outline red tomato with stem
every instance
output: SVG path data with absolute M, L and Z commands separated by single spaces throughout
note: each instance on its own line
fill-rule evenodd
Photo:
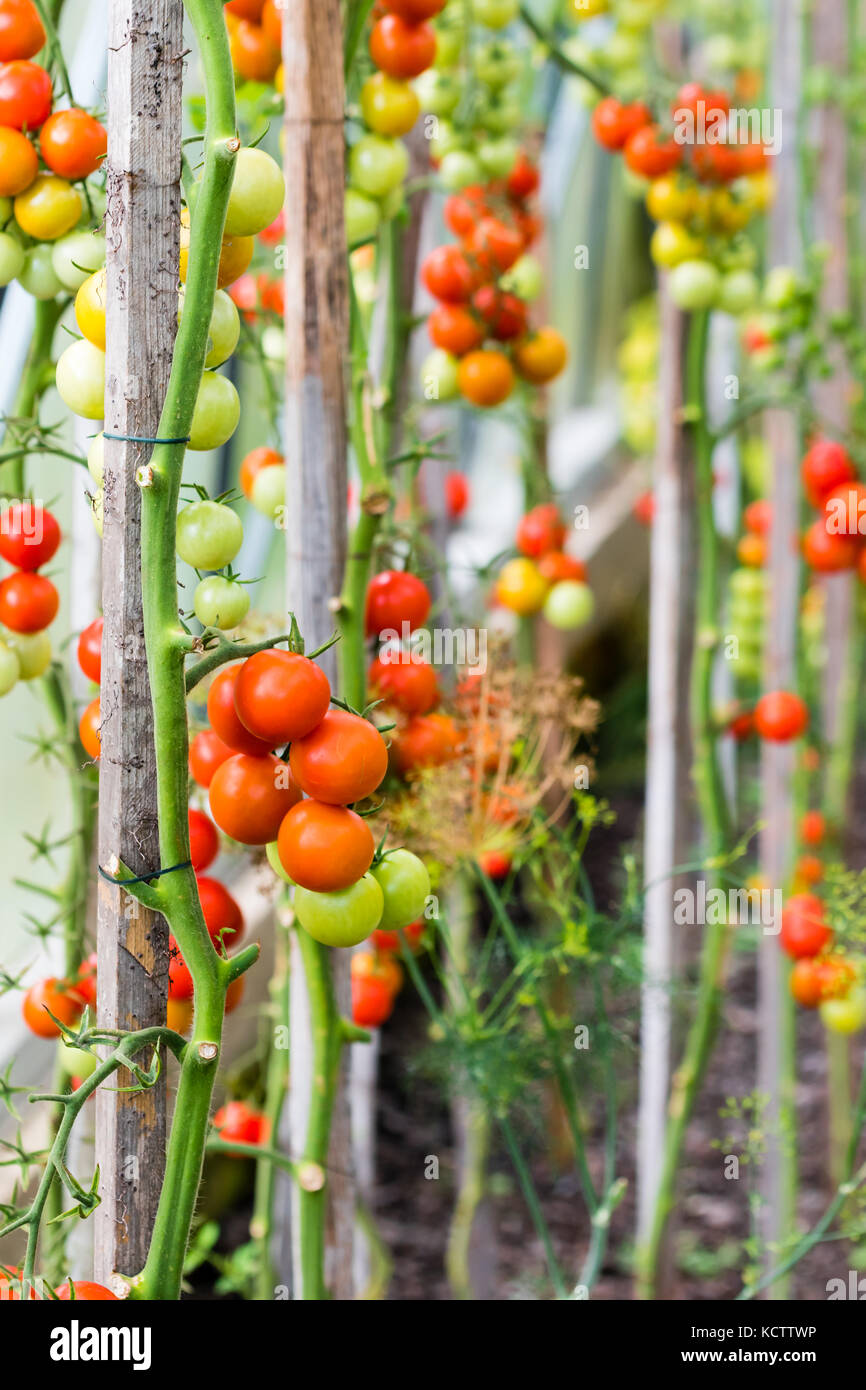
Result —
M 54 620 L 59 607 L 59 596 L 56 588 L 50 579 L 39 574 L 22 571 L 17 572 L 0 581 L 0 623 L 16 632 L 31 633 L 42 631 Z
M 623 103 L 612 96 L 602 98 L 594 109 L 592 117 L 592 127 L 596 140 L 606 149 L 613 151 L 620 151 L 633 134 L 651 122 L 651 112 L 642 102 Z
M 801 735 L 805 732 L 809 724 L 809 711 L 804 701 L 798 695 L 785 691 L 773 691 L 761 696 L 755 707 L 753 716 L 756 733 L 763 739 L 776 742 L 786 742 Z
M 400 652 L 391 660 L 384 660 L 378 656 L 371 664 L 368 674 L 370 688 L 377 695 L 409 714 L 423 714 L 432 709 L 439 699 L 439 690 L 435 670 L 429 662 L 419 659 L 401 659 L 407 654 Z
M 372 832 L 364 819 L 345 806 L 329 804 L 306 798 L 297 804 L 282 820 L 277 838 L 279 860 L 290 878 L 302 887 L 315 892 L 331 892 L 348 888 L 368 871 L 375 853 L 375 843 Z
M 67 982 L 51 976 L 36 983 L 26 992 L 22 1005 L 24 1021 L 33 1033 L 43 1038 L 55 1038 L 61 1036 L 61 1029 L 48 1014 L 50 1013 L 65 1026 L 71 1028 L 76 1024 L 83 1010 L 84 1004 L 82 996 Z
M 300 793 L 286 763 L 270 754 L 259 756 L 240 753 L 227 760 L 215 772 L 209 788 L 209 800 L 211 813 L 218 827 L 234 840 L 247 845 L 264 845 L 276 839 L 282 819 L 300 799 Z
M 208 816 L 201 810 L 191 807 L 188 814 L 190 841 L 190 857 L 194 869 L 198 872 L 208 867 L 216 857 L 219 851 L 219 836 L 216 828 Z
M 107 152 L 107 133 L 105 127 L 89 113 L 78 107 L 54 112 L 45 122 L 40 133 L 40 150 L 45 164 L 56 174 L 70 181 L 85 179 L 99 168 Z
M 425 22 L 410 24 L 398 14 L 390 13 L 379 19 L 373 27 L 370 36 L 369 51 L 375 65 L 390 76 L 402 80 L 416 77 L 433 65 L 436 51 L 436 36 L 431 26 Z
M 100 684 L 101 672 L 101 650 L 104 620 L 101 616 L 92 621 L 81 633 L 77 645 L 77 658 L 79 666 L 83 673 L 96 684 Z
M 104 1285 L 92 1281 L 80 1280 L 71 1280 L 65 1282 L 57 1288 L 56 1293 L 59 1301 L 120 1301 L 114 1293 Z
M 196 875 L 199 898 L 207 930 L 212 941 L 217 949 L 222 945 L 227 947 L 237 945 L 243 934 L 245 925 L 243 915 L 239 905 L 227 888 L 217 879 L 204 875 Z
M 216 733 L 209 729 L 198 732 L 190 743 L 189 760 L 190 772 L 195 781 L 204 788 L 208 788 L 218 767 L 234 755 L 234 750 L 222 741 Z
M 35 571 L 50 560 L 56 552 L 61 540 L 61 529 L 52 513 L 39 504 L 28 502 L 12 502 L 0 514 L 0 554 L 7 562 L 24 571 Z
M 318 725 L 328 711 L 331 695 L 329 682 L 321 668 L 308 658 L 296 653 L 274 649 L 253 654 L 239 669 L 234 687 L 234 711 L 242 727 L 272 748 L 304 736 Z
M 492 337 L 500 341 L 505 341 L 522 336 L 527 331 L 527 307 L 524 301 L 514 294 L 503 291 L 492 285 L 486 285 L 476 291 L 472 301 L 473 307 L 485 322 Z
M 485 273 L 504 273 L 516 262 L 523 253 L 525 246 L 524 237 L 520 231 L 509 226 L 499 218 L 489 215 L 482 218 L 473 228 L 464 241 L 464 248 L 470 260 L 474 259 Z
M 373 793 L 385 777 L 388 763 L 387 749 L 381 734 L 369 721 L 357 715 L 338 709 L 332 709 L 309 735 L 292 743 L 290 753 L 290 766 L 298 786 L 312 798 L 332 804 L 345 805 L 362 800 Z
M 367 634 L 381 637 L 383 633 L 395 634 L 398 638 L 402 637 L 404 623 L 411 631 L 423 625 L 429 613 L 432 600 L 426 585 L 419 577 L 408 571 L 386 570 L 374 576 L 368 586 L 366 598 L 365 624 Z
M 53 93 L 51 78 L 46 70 L 33 62 L 22 60 L 4 62 L 0 68 L 0 125 L 20 130 L 26 129 L 31 132 L 41 127 L 51 112 Z
M 275 745 L 273 741 L 255 736 L 239 718 L 235 705 L 235 685 L 242 667 L 234 664 L 218 672 L 210 687 L 207 700 L 207 712 L 210 725 L 219 738 L 235 752 L 255 756 L 267 755 Z
M 833 934 L 825 919 L 823 902 L 813 894 L 804 893 L 790 896 L 783 909 L 781 929 L 779 937 L 780 944 L 787 954 L 796 959 L 816 955 L 827 948 L 832 940 Z
M 709 121 L 716 114 L 727 115 L 730 108 L 730 100 L 727 93 L 719 89 L 709 90 L 697 81 L 691 81 L 680 88 L 671 106 L 672 114 L 676 115 L 679 110 L 689 112 L 699 121 L 702 116 Z

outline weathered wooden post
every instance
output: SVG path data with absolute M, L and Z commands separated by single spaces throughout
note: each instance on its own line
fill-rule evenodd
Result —
M 128 0 L 111 0 L 109 17 L 108 66 L 106 442 L 103 562 L 103 612 L 98 860 L 105 870 L 115 855 L 137 874 L 159 867 L 152 717 L 142 621 L 140 503 L 135 471 L 147 460 L 157 430 L 168 378 L 177 323 L 183 49 L 183 10 L 180 0 L 155 0 L 140 6 Z M 163 1176 L 165 1141 L 165 1087 L 162 1081 L 144 1094 L 100 1087 L 97 1097 L 97 1159 L 100 1165 L 102 1203 L 96 1214 L 95 1278 L 106 1283 L 113 1271 L 135 1274 L 144 1263 Z M 165 922 L 101 876 L 98 897 L 98 1021 L 107 1028 L 133 1029 L 165 1023 L 169 934 Z

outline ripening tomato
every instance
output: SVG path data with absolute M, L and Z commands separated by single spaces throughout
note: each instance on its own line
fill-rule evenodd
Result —
M 221 574 L 208 575 L 197 584 L 193 598 L 193 611 L 204 629 L 213 628 L 224 630 L 235 628 L 242 622 L 250 607 L 249 590 L 236 580 L 230 580 Z
M 0 623 L 16 632 L 27 633 L 39 632 L 46 628 L 56 616 L 59 605 L 59 595 L 52 581 L 40 574 L 18 571 L 0 581 Z
M 430 25 L 425 22 L 410 24 L 398 14 L 390 13 L 376 21 L 370 35 L 369 50 L 375 66 L 393 78 L 408 79 L 419 76 L 424 70 L 432 66 L 436 53 L 436 34 Z
M 0 0 L 0 62 L 33 58 L 46 43 L 45 30 L 37 9 L 31 0 Z
M 434 713 L 425 715 L 413 715 L 401 729 L 394 734 L 393 743 L 394 758 L 397 769 L 404 776 L 424 767 L 437 766 L 449 761 L 456 756 L 459 743 L 458 731 L 452 719 L 448 715 Z
M 49 668 L 52 658 L 51 642 L 45 632 L 30 634 L 10 634 L 4 644 L 13 651 L 19 665 L 18 678 L 22 680 L 33 680 L 44 674 Z
M 255 481 L 261 471 L 267 467 L 284 465 L 284 456 L 275 449 L 268 446 L 258 446 L 249 452 L 243 459 L 240 467 L 239 480 L 241 490 L 248 499 L 251 497 Z
M 520 231 L 507 225 L 502 219 L 494 216 L 484 216 L 472 229 L 464 241 L 465 252 L 484 274 L 496 275 L 506 272 L 520 257 L 524 250 L 524 238 Z
M 243 19 L 255 24 L 261 23 L 263 11 L 264 0 L 224 0 L 224 11 L 236 19 Z
M 265 83 L 272 82 L 280 65 L 282 57 L 280 49 L 261 26 L 240 18 L 233 27 L 229 37 L 229 43 L 232 63 L 236 72 L 247 80 Z
M 514 363 L 519 374 L 526 380 L 535 385 L 545 384 L 562 372 L 567 360 L 567 347 L 561 334 L 551 327 L 546 326 L 537 330 L 514 348 Z
M 218 950 L 223 946 L 229 947 L 238 944 L 244 931 L 244 918 L 239 905 L 231 893 L 219 880 L 203 875 L 196 874 L 198 894 L 207 931 L 213 943 Z
M 347 888 L 363 876 L 370 867 L 375 851 L 375 843 L 372 832 L 364 819 L 346 807 L 305 799 L 291 809 L 280 824 L 277 841 L 279 859 L 288 876 L 301 887 L 317 892 L 329 892 Z
M 538 189 L 540 182 L 540 175 L 537 167 L 521 150 L 506 180 L 506 188 L 511 197 L 522 200 L 529 197 Z
M 801 477 L 807 499 L 813 507 L 820 508 L 826 496 L 841 484 L 856 480 L 856 470 L 848 452 L 839 442 L 819 438 L 808 450 L 801 463 Z
M 537 558 L 550 552 L 561 552 L 567 534 L 566 527 L 559 510 L 554 502 L 540 504 L 534 507 L 522 517 L 517 527 L 516 542 L 518 550 L 525 556 Z M 583 576 L 574 575 L 566 577 L 582 578 Z
M 816 1008 L 822 1000 L 822 970 L 821 961 L 816 957 L 808 956 L 797 960 L 791 970 L 789 978 L 790 993 L 798 1004 L 805 1008 Z
M 95 697 L 85 709 L 79 721 L 79 738 L 84 749 L 91 759 L 98 760 L 101 753 L 101 713 L 99 697 Z
M 804 893 L 790 896 L 784 906 L 779 941 L 786 953 L 796 959 L 801 957 L 814 956 L 828 947 L 834 934 L 826 921 L 822 901 L 813 894 Z
M 288 0 L 265 0 L 261 13 L 260 23 L 266 35 L 277 48 L 281 50 L 282 40 L 282 12 Z
M 31 132 L 41 127 L 51 112 L 53 93 L 51 78 L 45 69 L 30 61 L 15 60 L 0 64 L 0 126 L 9 126 L 19 130 L 26 129 Z
M 820 1014 L 822 1021 L 829 1031 L 844 1035 L 849 1035 L 859 1031 L 866 1023 L 866 990 L 861 987 L 851 987 L 842 998 L 824 1000 L 820 1006 Z
M 54 977 L 49 977 L 35 984 L 26 992 L 22 1005 L 23 1020 L 34 1034 L 46 1038 L 55 1038 L 61 1036 L 61 1029 L 48 1014 L 53 1014 L 63 1025 L 70 1028 L 77 1023 L 84 1006 L 82 998 L 70 984 Z
M 435 346 L 459 358 L 480 347 L 484 338 L 484 333 L 476 317 L 463 305 L 440 303 L 431 313 L 427 322 L 429 336 Z
M 818 519 L 810 525 L 803 538 L 802 549 L 806 564 L 818 573 L 834 573 L 855 568 L 859 549 L 854 536 L 843 534 L 831 534 L 827 531 L 824 519 Z
M 52 513 L 40 504 L 28 501 L 10 503 L 0 514 L 0 556 L 20 570 L 35 571 L 53 557 L 60 543 L 61 533 L 57 522 Z
M 86 419 L 101 420 L 104 414 L 105 372 L 105 352 L 84 338 L 70 344 L 63 350 L 56 364 L 55 382 L 59 395 L 70 410 Z
M 353 974 L 351 980 L 352 1019 L 355 1024 L 363 1028 L 378 1028 L 390 1017 L 394 1007 L 395 997 L 387 979 L 377 975 L 357 975 Z
M 376 72 L 363 83 L 360 96 L 362 115 L 367 126 L 376 133 L 388 136 L 402 136 L 412 129 L 420 113 L 419 99 L 408 83 L 396 80 L 383 72 Z
M 266 1115 L 252 1108 L 246 1101 L 232 1100 L 217 1110 L 213 1117 L 213 1125 L 220 1138 L 228 1142 L 256 1145 L 265 1143 L 269 1135 L 269 1127 Z
M 800 837 L 804 844 L 813 845 L 819 845 L 823 842 L 826 832 L 825 818 L 819 810 L 809 810 L 802 816 L 799 829 Z
M 191 807 L 188 814 L 190 841 L 190 856 L 193 867 L 197 873 L 208 867 L 216 857 L 219 851 L 219 836 L 215 826 L 208 816 L 200 810 Z
M 256 756 L 239 753 L 220 765 L 213 775 L 209 790 L 210 810 L 216 824 L 224 833 L 240 843 L 251 845 L 265 845 L 275 839 L 283 818 L 300 799 L 300 792 L 286 763 L 270 754 Z
M 539 555 L 537 563 L 537 568 L 542 577 L 548 584 L 552 585 L 568 580 L 584 583 L 587 578 L 587 568 L 583 562 L 568 554 L 555 548 Z
M 281 168 L 268 152 L 256 147 L 240 149 L 235 158 L 235 165 L 224 228 L 225 236 L 254 236 L 270 225 L 282 209 L 285 198 L 285 184 Z
M 474 405 L 484 408 L 492 408 L 502 403 L 511 393 L 514 383 L 514 374 L 510 361 L 501 351 L 483 349 L 470 352 L 460 360 L 458 371 L 458 383 L 461 394 Z
M 413 654 L 410 661 L 406 652 L 386 652 L 392 659 L 384 661 L 381 655 L 375 659 L 369 668 L 368 679 L 372 692 L 408 714 L 424 714 L 439 701 L 439 690 L 435 671 L 431 664 Z
M 349 156 L 349 171 L 351 182 L 354 188 L 369 199 L 383 199 L 402 183 L 408 170 L 408 155 L 405 144 L 396 139 L 372 133 L 361 137 L 352 147 Z
M 362 800 L 372 794 L 381 783 L 387 771 L 388 755 L 386 746 L 381 734 L 369 721 L 357 715 L 338 709 L 331 709 L 309 735 L 291 742 L 290 765 L 298 786 L 312 798 L 332 804 L 345 805 Z
M 818 856 L 805 854 L 798 857 L 794 865 L 793 876 L 795 882 L 798 886 L 814 886 L 823 880 L 825 871 L 823 862 Z
M 458 246 L 450 243 L 436 248 L 428 254 L 421 266 L 420 275 L 423 283 L 432 296 L 444 302 L 455 304 L 464 303 L 470 299 L 476 284 L 476 275 L 466 255 Z
M 472 301 L 473 307 L 484 321 L 491 336 L 498 341 L 506 341 L 522 336 L 527 330 L 527 308 L 525 302 L 513 294 L 502 290 L 498 286 L 486 285 L 475 292 Z
M 382 637 L 384 633 L 397 639 L 402 638 L 404 625 L 411 631 L 423 625 L 429 613 L 432 600 L 426 585 L 419 577 L 407 571 L 387 570 L 379 573 L 370 580 L 366 597 L 365 624 L 367 635 Z
M 402 940 L 414 955 L 420 950 L 426 930 L 427 924 L 422 918 L 408 925 L 403 931 L 374 931 L 370 938 L 371 944 L 381 953 L 392 951 L 399 952 Z
M 754 709 L 754 722 L 756 731 L 760 737 L 768 741 L 785 742 L 800 736 L 809 726 L 809 711 L 804 701 L 794 693 L 782 691 L 773 691 L 761 696 Z
M 16 223 L 26 235 L 38 241 L 54 241 L 68 233 L 78 222 L 84 206 L 80 194 L 67 180 L 52 173 L 44 173 L 38 175 L 26 189 L 17 195 L 14 201 L 14 214 Z
M 207 704 L 208 719 L 213 730 L 223 742 L 235 752 L 255 756 L 262 756 L 270 752 L 276 743 L 258 737 L 252 733 L 240 719 L 235 707 L 235 685 L 242 666 L 230 665 L 218 672 L 208 691 Z
M 294 905 L 297 920 L 310 936 L 324 945 L 347 948 L 359 944 L 379 925 L 383 907 L 383 894 L 379 885 L 368 872 L 348 888 L 329 893 L 317 893 L 300 887 L 295 890 Z
M 270 748 L 299 739 L 312 732 L 328 712 L 331 694 L 329 682 L 323 671 L 310 658 L 275 648 L 252 655 L 238 669 L 234 692 L 234 710 L 241 724 L 252 735 L 265 741 Z
M 13 198 L 28 188 L 34 181 L 38 173 L 39 163 L 36 149 L 26 135 L 9 127 L 0 127 L 0 197 Z
M 760 568 L 764 566 L 767 556 L 767 541 L 765 537 L 751 533 L 747 533 L 737 542 L 736 553 L 739 563 L 744 566 L 754 568 Z
M 56 1290 L 56 1294 L 59 1301 L 121 1301 L 112 1291 L 102 1284 L 91 1281 L 81 1280 L 71 1280 L 63 1283 Z
M 772 503 L 766 499 L 759 499 L 748 504 L 743 513 L 743 522 L 746 529 L 754 534 L 765 536 L 769 534 L 772 521 Z
M 45 122 L 40 133 L 40 149 L 44 163 L 56 174 L 71 181 L 85 179 L 99 168 L 107 152 L 107 133 L 104 126 L 86 111 L 77 107 L 54 112 Z
M 671 137 L 666 137 L 658 124 L 647 124 L 642 126 L 627 137 L 624 147 L 624 159 L 631 171 L 646 178 L 654 179 L 672 172 L 682 161 L 684 148 Z
M 234 755 L 235 750 L 230 747 L 212 730 L 206 729 L 196 734 L 190 743 L 189 760 L 190 773 L 198 784 L 205 788 L 209 787 L 214 774 L 219 766 Z
M 592 129 L 596 139 L 604 148 L 613 151 L 622 150 L 628 140 L 637 131 L 651 123 L 652 117 L 648 108 L 642 102 L 623 103 L 611 95 L 602 99 L 594 109 L 592 117 Z

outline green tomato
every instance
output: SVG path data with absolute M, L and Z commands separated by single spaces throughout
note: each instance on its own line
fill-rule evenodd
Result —
M 793 307 L 797 300 L 799 289 L 799 282 L 797 274 L 793 268 L 786 266 L 776 266 L 770 270 L 765 283 L 763 297 L 764 302 L 767 307 L 774 310 L 783 310 Z
M 59 1066 L 66 1075 L 83 1080 L 90 1076 L 97 1067 L 98 1059 L 90 1052 L 67 1045 L 64 1041 L 60 1040 L 57 1045 L 56 1057 Z
M 104 235 L 98 232 L 76 230 L 57 240 L 52 246 L 51 257 L 53 270 L 63 287 L 74 293 L 91 275 L 105 264 L 106 247 Z
M 191 451 L 204 451 L 221 447 L 234 433 L 240 418 L 240 402 L 236 388 L 229 379 L 214 372 L 205 372 L 202 377 L 194 409 L 188 446 Z
M 348 948 L 358 944 L 379 926 L 384 908 L 384 899 L 382 889 L 374 877 L 369 872 L 348 888 L 331 892 L 319 893 L 297 886 L 294 896 L 295 913 L 301 925 L 313 939 L 327 946 Z
M 0 696 L 7 694 L 15 685 L 20 677 L 20 665 L 18 657 L 12 645 L 0 639 Z
M 430 155 L 433 159 L 441 161 L 451 152 L 464 150 L 464 135 L 458 131 L 452 122 L 444 119 L 439 119 L 436 124 L 436 128 L 429 142 Z
M 422 860 L 410 851 L 401 848 L 386 854 L 382 861 L 370 871 L 383 892 L 384 904 L 379 926 L 383 930 L 394 930 L 404 928 L 422 915 L 430 892 L 430 880 L 428 871 Z
M 401 212 L 405 203 L 404 191 L 402 182 L 380 199 L 379 204 L 382 220 L 388 222 Z
M 513 168 L 519 153 L 519 147 L 515 140 L 506 137 L 502 137 L 495 140 L 488 140 L 481 145 L 477 152 L 478 158 L 485 173 L 492 179 L 503 179 L 507 177 Z
M 522 65 L 520 56 L 512 46 L 497 39 L 475 47 L 471 55 L 471 60 L 476 76 L 492 91 L 499 90 L 517 79 L 520 74 Z
M 13 649 L 18 661 L 20 680 L 34 680 L 43 675 L 51 665 L 52 655 L 51 641 L 45 631 L 30 634 L 20 633 L 10 633 L 6 639 L 7 645 Z
M 255 509 L 273 521 L 285 503 L 285 493 L 286 471 L 284 465 L 276 464 L 261 469 L 254 479 L 249 500 Z
M 595 601 L 591 590 L 587 584 L 573 580 L 563 580 L 554 584 L 548 594 L 543 607 L 543 616 L 554 627 L 561 630 L 572 630 L 584 626 L 593 616 L 595 609 Z
M 451 115 L 459 103 L 462 94 L 460 84 L 453 74 L 440 71 L 434 67 L 423 72 L 412 84 L 423 111 L 439 117 L 447 117 Z
M 101 430 L 91 441 L 87 452 L 87 466 L 91 476 L 98 488 L 102 488 L 104 483 L 104 435 Z
M 442 402 L 453 399 L 458 395 L 459 363 L 457 358 L 445 350 L 438 348 L 429 353 L 421 367 L 420 379 L 425 399 Z
M 270 361 L 281 363 L 285 362 L 285 337 L 282 329 L 274 324 L 267 324 L 261 333 L 261 344 L 264 356 Z
M 459 60 L 463 44 L 463 35 L 459 27 L 447 27 L 438 24 L 435 31 L 436 37 L 436 49 L 434 61 L 434 67 L 441 69 L 453 68 Z
M 197 570 L 219 570 L 231 563 L 240 549 L 243 538 L 243 528 L 240 518 L 229 506 L 210 500 L 201 500 L 181 509 L 177 519 L 177 552 L 181 559 Z
M 240 318 L 238 310 L 234 302 L 226 292 L 218 289 L 215 294 L 213 307 L 208 331 L 209 341 L 209 350 L 205 362 L 206 369 L 213 369 L 223 364 L 235 352 L 240 336 Z M 185 300 L 185 287 L 181 285 L 179 293 L 178 321 L 181 321 Z
M 271 867 L 277 876 L 284 882 L 291 885 L 294 882 L 286 872 L 279 857 L 277 841 L 271 841 L 266 846 L 266 856 Z
M 761 570 L 750 567 L 741 567 L 732 571 L 729 578 L 729 586 L 731 594 L 742 598 L 750 602 L 763 601 L 765 594 L 765 579 Z
M 866 990 L 861 986 L 853 986 L 843 998 L 826 1000 L 820 1006 L 821 1019 L 829 1031 L 845 1035 L 860 1031 L 866 1023 Z
M 515 129 L 522 123 L 524 116 L 520 103 L 514 95 L 506 93 L 492 95 L 490 100 L 484 105 L 478 116 L 479 125 L 485 130 L 494 135 L 504 135 Z
M 99 182 L 91 181 L 85 185 L 87 194 L 89 198 L 89 206 L 86 198 L 82 198 L 83 207 L 78 226 L 92 230 L 94 226 L 99 227 L 104 222 L 107 206 L 107 197 L 105 189 Z
M 472 16 L 475 21 L 488 28 L 496 30 L 504 28 L 514 20 L 519 12 L 519 0 L 473 0 L 472 7 Z
M 483 174 L 479 161 L 465 150 L 451 150 L 442 157 L 438 172 L 440 182 L 443 188 L 450 192 L 456 192 L 470 185 L 482 182 Z
M 81 339 L 70 344 L 62 353 L 56 365 L 56 386 L 61 398 L 70 410 L 87 419 L 100 420 L 104 413 L 105 375 L 105 353 L 87 340 Z
M 692 259 L 681 262 L 670 272 L 669 287 L 672 300 L 683 311 L 696 311 L 711 308 L 718 300 L 721 282 L 719 273 L 711 262 L 701 259 Z
M 12 198 L 6 197 L 0 197 L 0 226 L 5 226 L 13 216 L 13 202 Z
M 240 149 L 236 157 L 232 184 L 225 220 L 225 234 L 229 236 L 249 236 L 256 235 L 270 225 L 277 217 L 283 206 L 285 198 L 285 185 L 280 165 L 268 154 L 259 148 Z
M 731 270 L 723 276 L 720 290 L 718 307 L 724 312 L 733 315 L 741 314 L 753 306 L 758 296 L 759 288 L 756 276 L 749 269 Z
M 381 211 L 378 202 L 350 186 L 345 192 L 344 211 L 347 244 L 352 247 L 370 240 L 375 235 L 381 220 Z
M 231 629 L 237 627 L 249 611 L 250 599 L 248 590 L 239 583 L 219 575 L 212 575 L 201 580 L 196 588 L 194 596 L 194 613 L 204 628 Z
M 0 285 L 6 285 L 19 276 L 25 265 L 25 253 L 18 241 L 12 236 L 4 232 L 0 232 Z
M 404 180 L 408 171 L 408 154 L 406 148 L 399 140 L 374 134 L 366 134 L 351 149 L 349 157 L 349 172 L 351 183 L 362 193 L 375 198 L 383 197 Z
M 54 270 L 52 256 L 52 246 L 44 241 L 33 246 L 27 251 L 23 267 L 18 276 L 19 281 L 25 290 L 35 298 L 41 300 L 48 300 L 56 297 L 63 287 Z
M 528 302 L 535 300 L 540 294 L 543 288 L 543 270 L 540 262 L 530 254 L 524 254 L 513 264 L 500 281 L 502 288 Z

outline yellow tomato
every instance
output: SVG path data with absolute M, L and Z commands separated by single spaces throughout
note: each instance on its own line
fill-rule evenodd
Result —
M 53 241 L 69 232 L 77 223 L 82 214 L 83 206 L 80 194 L 68 181 L 53 174 L 45 173 L 37 176 L 28 188 L 14 199 L 14 214 L 16 222 L 25 234 L 39 241 Z
M 569 5 L 573 18 L 580 22 L 590 19 L 607 12 L 609 5 L 609 0 L 569 0 Z
M 546 598 L 549 586 L 533 561 L 527 558 L 515 558 L 504 565 L 498 577 L 495 593 L 498 600 L 503 606 L 522 616 L 530 615 L 540 610 Z
M 751 219 L 753 208 L 748 199 L 735 196 L 728 188 L 717 188 L 710 194 L 708 211 L 711 224 L 716 228 L 726 232 L 734 232 L 742 230 Z
M 106 344 L 106 269 L 104 267 L 91 275 L 80 287 L 75 297 L 75 315 L 78 326 L 84 338 L 104 351 Z
M 564 368 L 568 355 L 567 347 L 564 339 L 558 331 L 549 326 L 544 326 L 535 331 L 516 346 L 513 353 L 514 365 L 522 378 L 535 385 L 545 384 L 557 376 Z
M 671 269 L 684 261 L 700 258 L 703 250 L 703 244 L 701 239 L 693 235 L 679 222 L 661 222 L 656 228 L 650 241 L 650 253 L 655 264 Z
M 274 77 L 275 88 L 279 94 L 283 94 L 284 90 L 284 66 L 281 62 Z
M 774 201 L 776 188 L 774 177 L 768 170 L 761 172 L 744 176 L 735 183 L 738 193 L 742 187 L 745 202 L 750 201 L 753 212 L 765 212 Z
M 686 222 L 698 211 L 700 196 L 697 186 L 692 182 L 675 174 L 669 174 L 653 180 L 647 192 L 646 205 L 650 216 L 657 222 Z
M 420 101 L 409 83 L 396 80 L 384 72 L 377 72 L 365 81 L 361 90 L 361 106 L 363 118 L 367 126 L 378 134 L 389 136 L 402 136 L 412 129 L 420 112 Z
M 218 275 L 218 288 L 224 289 L 240 277 L 247 269 L 252 259 L 254 248 L 254 238 L 250 236 L 224 236 L 222 241 Z M 179 277 L 182 284 L 186 282 L 190 236 L 190 219 L 188 209 L 183 208 L 181 214 Z

